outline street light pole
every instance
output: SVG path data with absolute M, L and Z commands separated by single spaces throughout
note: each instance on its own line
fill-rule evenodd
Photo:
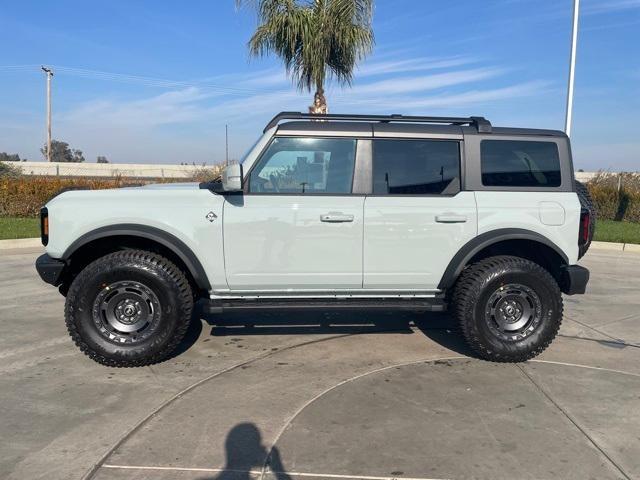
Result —
M 45 72 L 47 80 L 46 84 L 47 86 L 46 91 L 47 89 L 47 160 L 51 163 L 51 145 L 52 141 L 51 137 L 51 80 L 53 76 L 53 71 L 49 68 L 42 66 L 41 69 Z
M 229 165 L 228 146 L 228 124 L 225 124 L 225 165 Z
M 570 137 L 572 122 L 573 95 L 574 87 L 575 66 L 578 30 L 579 8 L 580 0 L 574 0 L 573 11 L 572 38 L 570 58 L 569 78 L 568 81 L 565 126 L 565 133 Z

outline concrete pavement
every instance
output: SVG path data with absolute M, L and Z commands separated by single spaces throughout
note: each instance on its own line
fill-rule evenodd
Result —
M 96 478 L 100 479 L 325 478 L 381 479 L 390 478 L 640 478 L 640 275 L 640 256 L 611 252 L 590 252 L 582 263 L 593 271 L 589 291 L 585 296 L 565 297 L 566 314 L 559 338 L 539 359 L 519 365 L 499 365 L 473 359 L 446 314 L 366 313 L 227 314 L 205 318 L 195 324 L 177 356 L 158 365 L 136 369 L 111 369 L 95 364 L 78 352 L 67 337 L 62 316 L 63 298 L 39 280 L 33 266 L 37 250 L 0 252 L 0 433 L 0 478 Z

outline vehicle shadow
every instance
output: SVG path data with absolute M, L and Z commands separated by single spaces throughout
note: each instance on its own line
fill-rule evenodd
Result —
M 440 345 L 461 355 L 474 356 L 466 345 L 457 327 L 448 313 L 401 311 L 343 310 L 322 311 L 310 310 L 308 311 L 248 311 L 226 312 L 222 314 L 212 314 L 200 313 L 199 317 L 211 326 L 210 336 L 287 335 L 322 334 L 339 335 L 384 334 L 422 334 Z

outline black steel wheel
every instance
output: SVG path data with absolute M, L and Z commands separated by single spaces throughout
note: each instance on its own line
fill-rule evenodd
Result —
M 161 321 L 162 314 L 159 300 L 153 290 L 140 282 L 126 281 L 117 281 L 103 287 L 95 299 L 92 311 L 93 321 L 100 332 L 108 340 L 120 343 L 133 344 L 142 342 L 151 336 L 157 329 Z
M 70 286 L 65 305 L 66 322 L 70 335 L 83 352 L 97 362 L 114 367 L 127 367 L 147 365 L 161 361 L 175 349 L 184 336 L 191 320 L 193 305 L 193 298 L 189 284 L 183 272 L 171 262 L 160 255 L 140 250 L 122 250 L 95 260 L 79 273 Z
M 534 290 L 524 285 L 518 284 L 499 285 L 486 302 L 485 315 L 485 320 L 493 334 L 505 341 L 511 341 L 522 340 L 535 331 L 542 318 L 542 302 Z
M 556 335 L 562 319 L 562 297 L 556 281 L 547 271 L 537 264 L 523 258 L 507 256 L 496 256 L 479 261 L 463 271 L 455 287 L 452 299 L 454 313 L 469 346 L 481 357 L 488 360 L 506 362 L 517 362 L 526 360 L 539 354 L 548 346 Z

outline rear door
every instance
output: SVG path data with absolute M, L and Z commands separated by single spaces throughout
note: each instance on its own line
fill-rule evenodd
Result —
M 363 195 L 352 195 L 357 139 L 345 138 L 275 137 L 245 180 L 248 184 L 248 191 L 242 195 L 229 195 L 223 209 L 225 266 L 228 286 L 232 290 L 285 291 L 323 291 L 362 289 Z
M 372 167 L 373 193 L 365 199 L 364 232 L 365 239 L 364 256 L 364 288 L 416 290 L 435 290 L 450 260 L 465 243 L 477 234 L 477 214 L 474 193 L 460 190 L 461 182 L 461 156 L 462 142 L 457 139 L 434 139 L 422 138 L 408 139 L 390 138 L 373 140 Z

